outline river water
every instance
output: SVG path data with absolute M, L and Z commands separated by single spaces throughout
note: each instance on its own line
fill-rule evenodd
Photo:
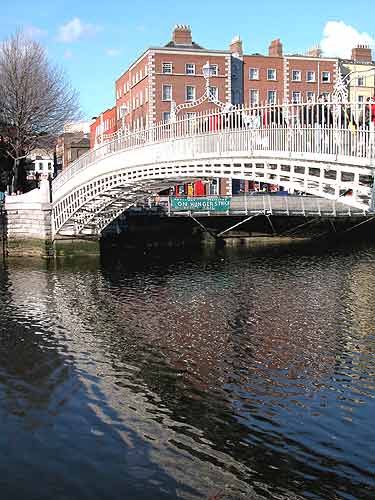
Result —
M 374 317 L 375 289 L 375 246 L 327 248 L 303 244 L 230 249 L 151 255 L 116 255 L 103 260 L 62 260 L 55 263 L 9 261 L 0 267 L 0 500 L 121 499 L 290 499 L 299 498 L 346 499 L 375 498 L 375 340 Z

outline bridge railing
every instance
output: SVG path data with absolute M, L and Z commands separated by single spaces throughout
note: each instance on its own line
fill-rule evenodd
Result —
M 75 161 L 53 181 L 53 192 L 57 191 L 62 185 L 79 172 L 103 158 L 121 151 L 133 150 L 161 143 L 169 142 L 173 144 L 180 139 L 198 137 L 203 138 L 197 142 L 199 148 L 196 153 L 204 154 L 237 151 L 269 151 L 273 152 L 319 154 L 357 158 L 371 160 L 375 159 L 375 103 L 371 101 L 366 103 L 356 102 L 344 103 L 320 100 L 297 103 L 256 104 L 249 107 L 238 107 L 224 113 L 219 110 L 181 117 L 173 122 L 164 122 L 142 129 L 128 131 L 90 151 Z

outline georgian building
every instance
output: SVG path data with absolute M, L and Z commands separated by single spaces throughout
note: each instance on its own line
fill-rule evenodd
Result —
M 116 97 L 116 114 L 118 127 L 124 125 L 135 129 L 140 128 L 162 121 L 169 121 L 172 105 L 178 106 L 185 103 L 192 103 L 201 97 L 205 92 L 206 81 L 202 72 L 203 66 L 209 61 L 212 74 L 210 81 L 211 93 L 221 102 L 231 103 L 231 51 L 210 50 L 205 48 L 193 41 L 190 27 L 185 25 L 176 25 L 173 31 L 171 40 L 164 47 L 150 47 L 118 78 L 115 85 Z M 181 111 L 181 116 L 193 113 L 208 111 L 217 107 L 214 103 L 206 100 L 198 105 Z

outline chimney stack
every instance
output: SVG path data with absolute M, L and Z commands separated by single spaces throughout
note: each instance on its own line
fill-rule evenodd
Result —
M 241 57 L 243 56 L 243 50 L 242 41 L 238 34 L 231 42 L 229 48 L 231 53 L 236 56 Z
M 318 58 L 322 57 L 322 51 L 320 47 L 318 46 L 314 47 L 313 47 L 308 50 L 306 55 L 310 57 L 313 57 Z
M 274 57 L 282 57 L 283 53 L 283 46 L 280 40 L 281 39 L 277 39 L 272 41 L 269 47 L 269 56 Z
M 371 48 L 367 45 L 357 45 L 357 47 L 353 48 L 352 51 L 351 59 L 356 62 L 372 62 L 372 53 Z
M 192 38 L 191 29 L 189 25 L 177 25 L 174 27 L 172 39 L 175 45 L 192 45 Z

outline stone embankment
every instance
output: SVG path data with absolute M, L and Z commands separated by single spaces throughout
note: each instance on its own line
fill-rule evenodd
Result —
M 49 199 L 49 186 L 48 181 L 42 181 L 39 189 L 35 189 L 23 195 L 11 196 L 6 196 L 5 203 L 7 234 L 7 253 L 9 257 L 18 256 L 49 256 L 51 252 L 52 242 L 52 229 L 51 220 L 52 208 Z

